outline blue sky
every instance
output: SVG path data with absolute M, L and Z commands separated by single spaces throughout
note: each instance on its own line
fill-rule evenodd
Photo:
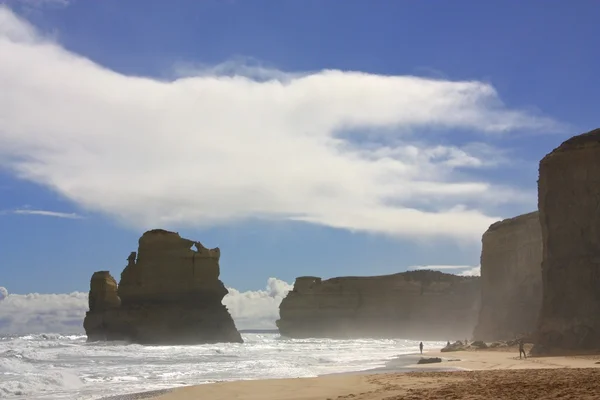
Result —
M 117 278 L 143 229 L 165 227 L 222 250 L 221 280 L 240 291 L 263 288 L 270 276 L 290 282 L 299 275 L 337 276 L 394 273 L 416 265 L 478 266 L 481 235 L 491 221 L 536 209 L 537 161 L 568 137 L 597 127 L 600 60 L 597 27 L 600 3 L 594 0 L 564 1 L 235 1 L 22 0 L 0 2 L 0 88 L 0 130 L 0 284 L 11 293 L 64 293 L 87 290 L 92 271 L 109 269 Z

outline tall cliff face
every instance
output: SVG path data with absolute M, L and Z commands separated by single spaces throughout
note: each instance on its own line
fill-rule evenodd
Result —
M 600 348 L 600 129 L 571 138 L 541 160 L 539 169 L 538 196 L 544 250 L 542 266 L 543 300 L 536 341 L 542 348 L 581 349 Z
M 530 334 L 535 330 L 542 300 L 542 282 L 541 273 L 542 251 L 542 237 L 538 211 L 494 223 L 482 236 L 481 270 L 481 307 L 478 323 L 473 335 L 476 340 L 490 341 L 511 339 L 524 334 Z
M 219 249 L 207 249 L 197 242 L 182 238 L 176 233 L 163 230 L 152 230 L 143 234 L 139 241 L 138 253 L 132 252 L 128 259 L 128 264 L 121 275 L 119 287 L 107 271 L 96 272 L 92 277 L 90 295 L 90 310 L 86 315 L 84 326 L 89 340 L 126 340 L 146 344 L 174 344 L 228 342 L 242 342 L 241 337 L 227 309 L 221 302 L 228 291 L 219 279 Z
M 317 277 L 303 277 L 297 278 L 293 289 L 280 304 L 280 317 L 277 324 L 282 335 L 295 338 L 316 337 L 346 338 L 351 337 L 377 337 L 449 340 L 470 336 L 476 321 L 479 308 L 480 290 L 478 277 L 461 277 L 434 271 L 411 271 L 392 275 L 369 277 L 344 277 L 322 280 Z

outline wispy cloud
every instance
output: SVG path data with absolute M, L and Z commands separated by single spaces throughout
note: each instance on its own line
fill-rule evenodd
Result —
M 59 218 L 76 219 L 82 219 L 83 217 L 76 213 L 68 213 L 52 211 L 43 210 L 25 209 L 16 209 L 16 210 L 9 211 L 13 214 L 26 215 L 35 215 L 53 217 Z
M 480 266 L 458 265 L 421 265 L 415 266 L 408 267 L 408 270 L 431 270 L 450 271 L 460 276 L 480 276 Z
M 457 275 L 464 276 L 480 276 L 481 274 L 481 266 L 476 266 L 461 272 Z
M 73 0 L 0 0 L 0 4 L 5 3 L 9 5 L 18 5 L 31 7 L 35 7 L 39 8 L 47 6 L 56 7 L 65 7 L 69 5 Z
M 275 80 L 282 82 L 289 82 L 293 79 L 312 75 L 308 72 L 296 73 L 285 72 L 277 69 L 251 57 L 244 57 L 238 56 L 220 64 L 214 65 L 199 63 L 177 62 L 173 68 L 173 73 L 176 78 L 184 78 L 213 77 L 217 76 L 222 77 L 244 77 L 259 82 L 265 82 Z
M 296 74 L 256 66 L 244 69 L 231 65 L 186 72 L 187 77 L 169 81 L 129 76 L 111 71 L 40 36 L 33 27 L 6 8 L 0 8 L 0 76 L 3 94 L 0 98 L 0 162 L 21 178 L 44 185 L 88 210 L 101 212 L 139 229 L 160 226 L 177 229 L 184 226 L 209 227 L 254 218 L 312 223 L 348 230 L 392 235 L 409 239 L 442 236 L 479 242 L 481 234 L 498 218 L 489 204 L 531 201 L 519 189 L 504 187 L 486 179 L 469 177 L 465 170 L 494 167 L 485 155 L 494 149 L 461 145 L 439 145 L 439 139 L 426 136 L 427 130 L 507 133 L 513 131 L 549 131 L 558 125 L 552 118 L 505 106 L 493 85 L 478 81 L 456 81 L 405 76 L 386 76 L 353 71 L 327 70 Z M 361 133 L 376 131 L 387 139 L 372 141 Z M 347 133 L 357 134 L 361 140 L 349 139 Z
M 408 270 L 451 270 L 468 269 L 473 268 L 473 266 L 459 265 L 421 265 L 419 266 L 412 266 L 408 267 Z

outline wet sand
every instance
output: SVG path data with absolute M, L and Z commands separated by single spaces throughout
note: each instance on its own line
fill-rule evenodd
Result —
M 401 356 L 389 363 L 387 368 L 357 373 L 306 378 L 226 382 L 178 388 L 151 398 L 155 400 L 185 400 L 200 399 L 223 400 L 227 399 L 248 400 L 334 400 L 350 399 L 354 400 L 445 399 L 485 400 L 502 399 L 600 399 L 600 363 L 600 356 L 568 356 L 519 359 L 518 353 L 510 349 L 484 351 L 465 351 L 442 353 L 437 351 L 427 352 L 423 357 L 442 357 L 442 363 L 417 365 L 418 355 Z M 406 365 L 407 361 L 416 363 Z

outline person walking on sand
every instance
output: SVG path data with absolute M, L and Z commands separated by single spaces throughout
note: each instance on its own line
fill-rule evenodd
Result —
M 525 359 L 527 358 L 526 353 L 524 349 L 524 342 L 521 338 L 521 340 L 519 340 L 519 355 L 520 359 L 521 359 L 523 355 Z
M 420 353 L 423 354 L 423 342 L 420 342 L 419 346 L 420 350 Z

